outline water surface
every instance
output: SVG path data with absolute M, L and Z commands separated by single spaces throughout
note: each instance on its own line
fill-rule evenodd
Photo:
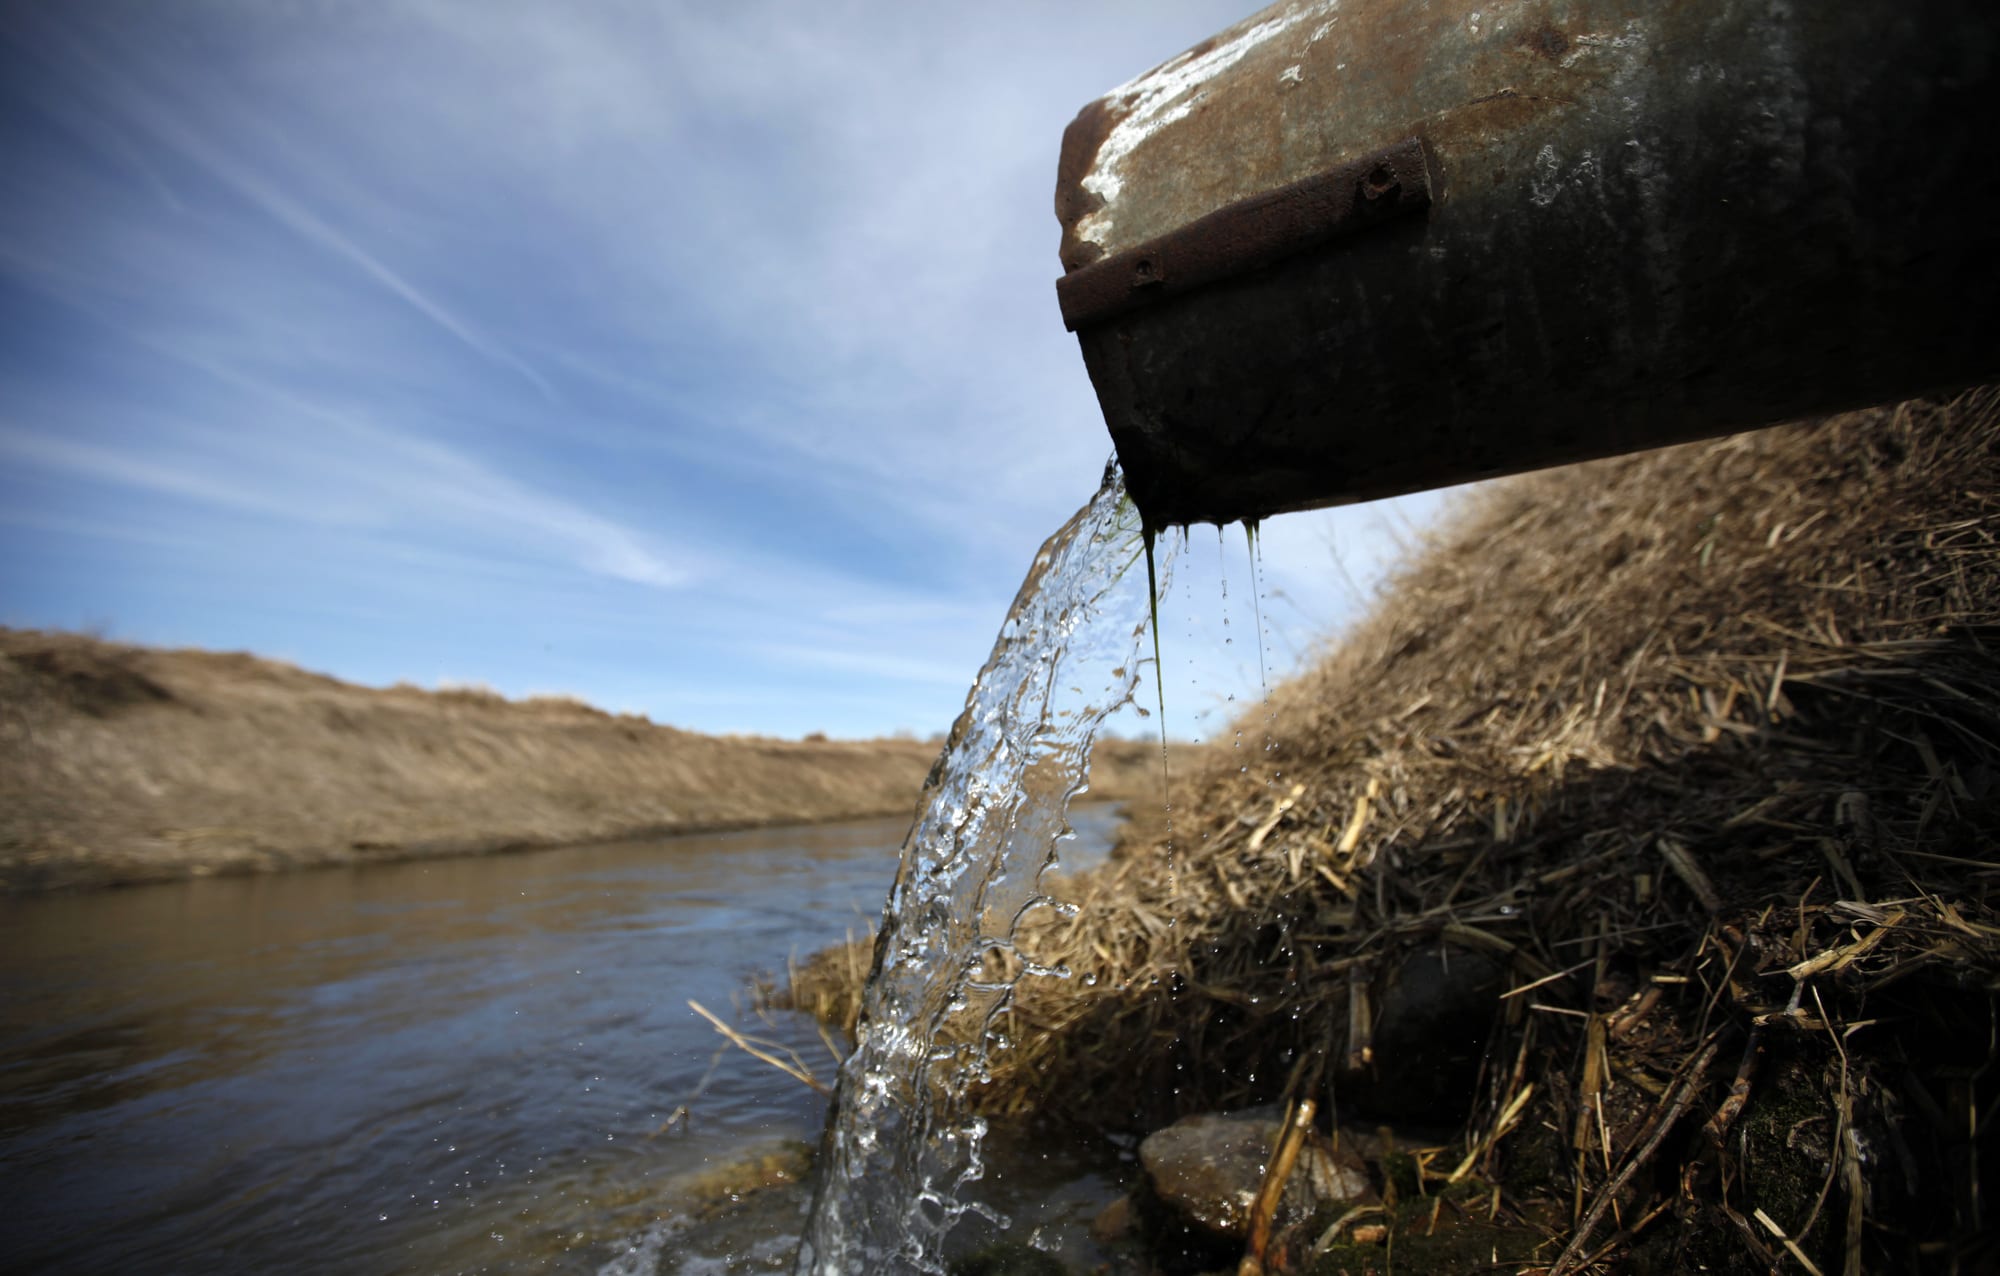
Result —
M 893 820 L 651 840 L 511 855 L 191 882 L 60 896 L 0 899 L 0 1217 L 0 1270 L 60 1272 L 277 1271 L 338 1273 L 594 1271 L 686 1206 L 690 1179 L 780 1140 L 818 1140 L 825 1099 L 723 1043 L 686 1005 L 690 997 L 759 1035 L 786 1043 L 829 1080 L 833 1062 L 813 1025 L 792 1014 L 764 1023 L 733 1008 L 752 978 L 874 924 L 907 823 Z M 1108 806 L 1074 809 L 1065 868 L 1100 857 L 1116 822 Z M 672 1227 L 652 1232 L 660 1264 L 674 1270 Z

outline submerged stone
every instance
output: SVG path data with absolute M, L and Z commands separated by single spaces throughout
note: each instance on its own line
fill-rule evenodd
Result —
M 770 1141 L 743 1148 L 732 1160 L 677 1179 L 670 1184 L 671 1197 L 686 1201 L 693 1212 L 737 1202 L 742 1198 L 765 1189 L 803 1184 L 808 1180 L 814 1158 L 814 1147 L 801 1141 L 788 1139 Z
M 1103 1208 L 1093 1219 L 1090 1230 L 1093 1239 L 1102 1244 L 1124 1239 L 1132 1230 L 1132 1198 L 1128 1195 L 1118 1197 Z
M 1140 1146 L 1140 1157 L 1153 1197 L 1179 1219 L 1217 1238 L 1239 1240 L 1248 1235 L 1251 1211 L 1283 1123 L 1263 1110 L 1236 1114 L 1203 1114 L 1186 1118 L 1148 1137 Z M 1335 1146 L 1315 1132 L 1302 1147 L 1280 1203 L 1277 1219 L 1280 1225 L 1308 1215 L 1318 1206 L 1371 1197 L 1374 1191 L 1364 1163 L 1352 1149 Z

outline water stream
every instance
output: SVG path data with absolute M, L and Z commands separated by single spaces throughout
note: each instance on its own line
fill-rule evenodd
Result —
M 834 1119 L 824 1140 L 815 1205 L 794 1269 L 801 1274 L 941 1272 L 944 1236 L 971 1210 L 1005 1223 L 964 1193 L 983 1174 L 984 1121 L 968 1109 L 963 1096 L 985 1075 L 993 1052 L 1007 1048 L 1005 1015 L 1017 976 L 1067 978 L 1068 971 L 1041 969 L 1014 950 L 1016 930 L 1030 909 L 1062 906 L 1041 893 L 1040 880 L 1067 831 L 1068 803 L 1082 790 L 1091 742 L 1104 718 L 1131 698 L 1151 617 L 1149 578 L 1170 567 L 1164 556 L 1135 571 L 1146 551 L 1138 514 L 1113 463 L 1098 493 L 1039 552 L 927 786 L 925 806 L 904 845 L 864 999 L 857 1046 L 841 1070 Z
M 0 1272 L 155 1271 L 693 1273 L 782 1271 L 806 1221 L 804 1188 L 750 1194 L 755 1211 L 693 1230 L 710 1174 L 798 1146 L 823 1128 L 823 1098 L 724 1043 L 687 1005 L 695 999 L 824 1070 L 830 1056 L 803 1015 L 750 1024 L 731 1005 L 753 974 L 837 942 L 875 900 L 901 829 L 874 822 L 0 900 L 0 1234 Z M 1013 1214 L 1016 1234 L 1083 1232 L 1121 1169 L 1057 1150 L 1025 1161 L 990 1148 L 961 1098 L 1004 1044 L 1012 977 L 1028 969 L 1010 947 L 1022 915 L 1050 904 L 1040 879 L 1059 847 L 1064 870 L 1081 869 L 1108 846 L 1115 818 L 1103 807 L 1071 811 L 1097 727 L 1134 689 L 1150 611 L 1137 513 L 1112 480 L 1038 555 L 928 787 L 928 807 L 903 843 L 860 1044 L 842 1070 L 839 1123 L 826 1131 L 816 1205 L 797 1266 L 801 1272 L 939 1271 L 944 1237 L 967 1212 Z

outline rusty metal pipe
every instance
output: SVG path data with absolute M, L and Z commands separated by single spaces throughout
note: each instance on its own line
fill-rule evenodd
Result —
M 1058 300 L 1079 342 L 1134 497 L 1149 525 L 1229 521 L 1372 498 L 1662 444 L 2000 378 L 2000 2 L 1959 0 L 1285 0 L 1085 107 L 1064 136 L 1055 202 L 1063 233 Z

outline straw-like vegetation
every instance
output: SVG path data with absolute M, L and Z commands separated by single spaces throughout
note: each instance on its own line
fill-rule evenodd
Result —
M 153 649 L 72 634 L 0 629 L 0 891 L 140 882 L 189 876 L 496 851 L 637 836 L 908 813 L 940 746 L 915 739 L 840 741 L 703 736 L 550 694 L 513 701 L 480 686 L 364 688 L 248 654 Z M 1126 744 L 1107 780 L 1127 798 L 1147 791 L 1158 749 Z
M 2000 1257 L 1979 1225 L 1996 1187 L 2000 1014 L 2000 805 L 2000 393 L 1988 389 L 1515 479 L 1480 492 L 1325 660 L 1243 721 L 1246 737 L 1269 731 L 1266 774 L 1240 775 L 1233 762 L 1177 782 L 1175 842 L 1142 847 L 1067 887 L 1081 908 L 1072 918 L 1038 912 L 1024 951 L 1075 974 L 1022 983 L 981 1106 L 1145 1131 L 1188 1111 L 1241 1107 L 1312 1087 L 1321 1107 L 1347 1121 L 1425 1060 L 1386 1056 L 1385 992 L 1414 953 L 1497 967 L 1507 988 L 1462 1027 L 1488 1039 L 1476 1085 L 1397 1119 L 1461 1131 L 1431 1172 L 1492 1185 L 1478 1213 L 1540 1220 L 1542 1264 L 1569 1271 L 1617 1260 L 1639 1270 L 1973 1270 Z M 834 1020 L 849 1016 L 863 961 L 836 951 L 800 968 L 793 997 Z

